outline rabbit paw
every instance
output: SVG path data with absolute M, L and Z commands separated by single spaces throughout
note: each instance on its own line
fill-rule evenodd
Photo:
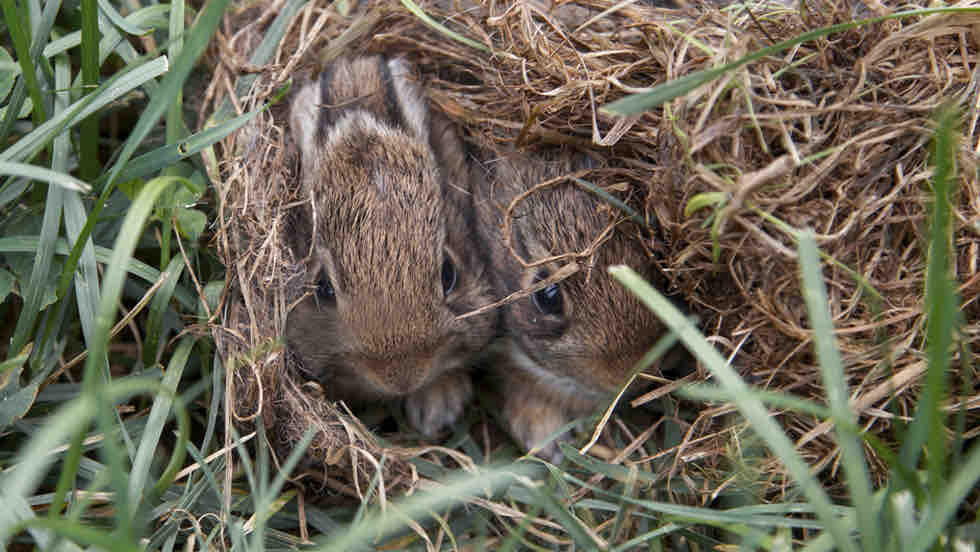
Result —
M 514 439 L 520 443 L 524 450 L 533 451 L 535 455 L 554 464 L 560 463 L 563 457 L 557 442 L 568 440 L 568 432 L 559 432 L 570 421 L 561 407 L 553 402 L 545 400 L 530 401 L 506 400 L 504 411 L 504 417 L 509 430 Z
M 415 393 L 406 397 L 404 405 L 406 415 L 410 424 L 417 430 L 430 439 L 438 434 L 442 429 L 456 421 L 460 416 L 473 393 L 472 383 L 468 374 L 457 372 L 444 375 L 430 385 Z

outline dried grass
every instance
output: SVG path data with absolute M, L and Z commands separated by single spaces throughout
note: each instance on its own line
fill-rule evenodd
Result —
M 311 2 L 302 10 L 271 65 L 255 68 L 242 62 L 283 2 L 230 14 L 214 58 L 213 98 L 227 99 L 238 76 L 257 72 L 255 86 L 236 103 L 245 110 L 262 104 L 284 84 L 314 74 L 324 62 L 352 49 L 405 56 L 418 66 L 433 104 L 456 120 L 474 142 L 575 144 L 605 155 L 614 169 L 595 174 L 593 180 L 658 225 L 659 236 L 649 243 L 652 258 L 668 277 L 669 291 L 687 302 L 709 336 L 756 385 L 818 400 L 823 395 L 800 290 L 794 242 L 785 225 L 814 228 L 827 261 L 823 271 L 854 405 L 863 427 L 887 440 L 897 418 L 911 414 L 924 367 L 922 294 L 925 266 L 924 233 L 931 113 L 945 101 L 957 100 L 965 112 L 959 159 L 960 177 L 954 212 L 955 267 L 966 325 L 962 341 L 972 351 L 980 350 L 980 185 L 976 178 L 978 99 L 978 14 L 940 14 L 897 19 L 839 32 L 764 58 L 652 111 L 629 118 L 599 114 L 600 105 L 659 83 L 731 61 L 769 45 L 819 27 L 897 10 L 876 1 L 853 9 L 847 1 L 807 1 L 805 7 L 758 3 L 731 6 L 691 5 L 670 9 L 587 0 L 551 12 L 529 2 L 502 2 L 495 6 L 421 4 L 435 21 L 492 49 L 491 55 L 459 43 L 424 24 L 395 0 L 360 3 L 346 18 L 325 2 Z M 296 165 L 284 123 L 285 106 L 276 106 L 223 145 L 219 247 L 233 285 L 222 327 L 215 330 L 223 354 L 236 367 L 231 409 L 241 420 L 261 406 L 266 424 L 277 429 L 287 450 L 309 424 L 322 428 L 310 456 L 334 488 L 360 489 L 384 452 L 387 488 L 416 481 L 406 459 L 418 451 L 382 450 L 361 424 L 311 393 L 288 368 L 282 349 L 265 346 L 280 335 L 289 305 L 299 296 L 303 273 L 283 243 L 283 214 L 303 201 L 295 187 Z M 691 485 L 705 502 L 735 481 L 731 467 L 744 461 L 740 428 L 726 405 L 703 405 L 680 445 L 661 451 L 644 431 L 629 448 L 631 461 L 673 458 L 665 477 L 710 482 Z M 838 453 L 828 425 L 803 414 L 780 413 L 781 421 L 804 455 L 831 486 L 836 482 Z M 958 400 L 950 408 L 965 408 L 968 436 L 977 436 L 980 390 L 968 359 L 959 359 Z M 778 498 L 788 483 L 777 460 L 761 459 L 752 466 L 768 498 Z M 687 202 L 704 192 L 722 192 L 728 200 L 718 212 L 706 208 L 685 216 Z M 883 482 L 888 469 L 867 450 L 876 477 Z M 717 217 L 717 242 L 712 238 L 711 216 Z M 608 458 L 623 461 L 626 455 L 608 450 Z

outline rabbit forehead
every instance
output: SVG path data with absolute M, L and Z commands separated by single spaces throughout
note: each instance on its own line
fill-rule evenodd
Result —
M 533 258 L 585 251 L 604 235 L 610 225 L 618 220 L 602 205 L 572 184 L 562 183 L 550 188 L 534 191 L 512 212 L 513 224 L 518 230 L 518 238 Z M 617 251 L 617 253 L 629 253 L 629 251 Z
M 363 291 L 372 294 L 381 291 L 393 300 L 413 300 L 422 293 L 434 295 L 437 289 L 441 291 L 441 270 L 443 262 L 444 229 L 441 224 L 424 221 L 419 225 L 416 218 L 394 216 L 391 221 L 377 218 L 365 218 L 358 225 L 344 229 L 335 229 L 326 240 L 337 264 L 339 282 L 344 291 L 352 295 Z
M 532 260 L 539 257 L 581 252 L 587 248 L 617 219 L 607 207 L 569 180 L 543 184 L 582 168 L 577 157 L 565 155 L 554 160 L 544 159 L 531 160 L 518 156 L 501 160 L 495 170 L 492 198 L 506 207 L 516 198 L 521 197 L 508 214 L 515 236 Z
M 393 128 L 364 111 L 356 111 L 344 115 L 328 132 L 321 142 L 304 154 L 305 180 L 315 194 L 344 194 L 358 192 L 370 187 L 382 195 L 417 197 L 424 201 L 441 194 L 442 176 L 429 145 L 398 128 Z
M 390 163 L 377 167 L 365 166 L 363 171 L 340 173 L 325 182 L 319 194 L 314 191 L 314 200 L 321 213 L 318 235 L 339 264 L 338 275 L 342 287 L 347 290 L 381 287 L 385 288 L 417 291 L 438 277 L 441 268 L 446 231 L 445 227 L 446 207 L 434 176 L 395 170 Z
M 344 201 L 321 207 L 332 211 L 324 217 L 323 231 L 319 234 L 339 264 L 338 271 L 341 286 L 346 290 L 383 288 L 395 293 L 402 291 L 416 293 L 438 279 L 442 264 L 446 231 L 441 198 L 415 199 L 398 195 L 381 197 L 369 186 L 347 195 Z

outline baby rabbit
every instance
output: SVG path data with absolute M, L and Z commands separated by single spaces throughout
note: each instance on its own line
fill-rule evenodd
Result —
M 610 234 L 592 256 L 578 259 L 579 270 L 569 277 L 503 307 L 502 321 L 505 338 L 498 344 L 503 354 L 489 364 L 500 388 L 503 423 L 525 449 L 541 445 L 573 419 L 597 409 L 628 380 L 637 362 L 665 331 L 660 320 L 605 271 L 609 265 L 625 264 L 649 278 L 657 277 L 641 244 L 620 229 Z M 503 233 L 507 206 L 518 196 L 539 183 L 588 168 L 585 158 L 554 152 L 549 156 L 532 158 L 512 153 L 488 162 L 487 179 L 474 187 L 475 205 L 484 242 L 490 248 L 496 295 L 502 297 L 545 280 L 569 261 L 564 261 L 525 268 L 507 247 Z M 521 200 L 510 214 L 510 243 L 516 253 L 529 263 L 552 256 L 585 251 L 620 215 L 573 182 L 568 180 L 536 190 Z M 553 442 L 540 449 L 545 457 L 556 462 L 562 456 Z
M 305 257 L 314 293 L 300 302 L 287 317 L 286 342 L 299 359 L 303 370 L 320 381 L 327 397 L 355 403 L 403 398 L 408 421 L 425 436 L 432 436 L 457 419 L 473 393 L 467 361 L 490 340 L 495 322 L 493 313 L 461 319 L 456 316 L 488 303 L 490 287 L 481 258 L 473 253 L 471 181 L 459 139 L 447 121 L 430 115 L 421 91 L 404 60 L 376 56 L 338 59 L 323 71 L 318 82 L 304 86 L 293 100 L 290 116 L 291 134 L 301 153 L 301 183 L 310 200 L 296 217 L 293 239 L 298 256 Z

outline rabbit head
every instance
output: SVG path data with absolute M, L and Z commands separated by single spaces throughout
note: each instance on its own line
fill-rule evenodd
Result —
M 296 254 L 305 258 L 312 292 L 293 309 L 287 319 L 286 342 L 299 357 L 304 371 L 321 380 L 328 397 L 356 402 L 404 398 L 409 422 L 430 436 L 459 416 L 473 389 L 467 371 L 469 358 L 490 340 L 494 315 L 457 317 L 488 302 L 489 283 L 472 241 L 470 184 L 462 149 L 450 124 L 431 115 L 405 61 L 377 56 L 337 60 L 324 70 L 318 82 L 303 87 L 293 101 L 290 117 L 291 134 L 301 153 L 301 183 L 310 200 L 299 209 L 293 242 L 301 245 Z
M 593 410 L 628 380 L 639 360 L 665 331 L 662 322 L 606 271 L 609 265 L 626 264 L 649 278 L 656 278 L 649 256 L 639 239 L 616 227 L 623 215 L 563 176 L 588 169 L 586 158 L 560 153 L 532 158 L 511 153 L 488 163 L 488 177 L 475 190 L 476 210 L 491 253 L 496 294 L 502 296 L 530 287 L 556 273 L 568 259 L 536 266 L 524 266 L 540 260 L 569 253 L 593 252 L 578 259 L 579 271 L 503 307 L 505 361 L 496 370 L 503 386 L 505 422 L 528 449 L 553 434 L 572 418 Z M 536 185 L 553 179 L 559 179 L 526 195 Z M 509 213 L 505 212 L 512 201 L 520 196 Z

